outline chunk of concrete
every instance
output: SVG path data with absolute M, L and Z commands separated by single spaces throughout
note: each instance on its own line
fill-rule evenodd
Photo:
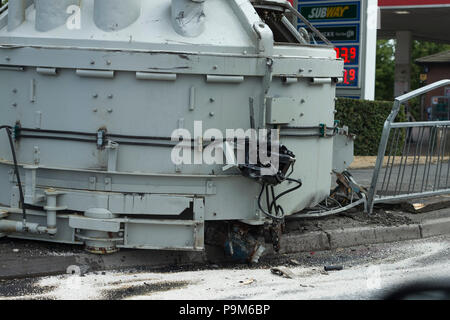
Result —
M 305 234 L 291 234 L 285 235 L 281 238 L 280 243 L 280 253 L 291 253 L 313 251 L 319 251 L 326 250 L 330 249 L 330 247 L 327 235 L 323 232 L 318 231 Z
M 437 219 L 427 220 L 423 221 L 420 226 L 421 227 L 422 237 L 424 238 L 441 235 L 448 234 L 450 234 L 450 218 L 439 218 L 441 219 Z
M 328 235 L 330 240 L 330 246 L 332 249 L 346 247 L 375 243 L 376 239 L 375 231 L 375 227 L 356 227 L 354 228 L 350 228 L 331 230 L 327 230 Z
M 375 235 L 378 243 L 386 243 L 391 242 L 408 240 L 419 239 L 421 238 L 420 228 L 418 224 L 412 224 L 408 225 L 393 226 L 381 227 L 377 227 L 375 230 Z

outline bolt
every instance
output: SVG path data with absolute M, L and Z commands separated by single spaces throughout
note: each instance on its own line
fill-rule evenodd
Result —
M 95 108 L 96 109 L 93 109 L 94 114 L 95 113 L 99 110 Z
M 17 103 L 13 103 L 12 105 L 13 107 L 17 107 Z
M 11 60 L 9 56 L 5 57 L 6 62 L 7 61 L 10 61 Z
M 108 65 L 111 65 L 111 61 L 107 60 L 109 61 L 106 61 L 107 66 Z
M 94 59 L 93 61 L 92 59 L 90 62 L 91 65 L 94 65 L 95 63 Z
M 211 103 L 215 102 L 215 99 L 214 98 L 210 98 L 209 100 Z
M 113 111 L 113 109 L 108 109 L 107 111 L 108 113 L 112 113 Z
M 212 117 L 216 114 L 214 112 L 210 112 L 209 115 L 211 117 Z
M 108 97 L 110 99 L 114 98 L 113 97 L 113 94 L 109 94 Z
M 218 68 L 217 64 L 216 66 L 215 64 L 213 67 L 214 70 L 217 70 Z
M 11 91 L 14 93 L 17 93 L 18 90 L 15 88 Z
M 94 98 L 98 98 L 98 94 L 95 93 L 95 95 L 94 93 L 92 97 Z

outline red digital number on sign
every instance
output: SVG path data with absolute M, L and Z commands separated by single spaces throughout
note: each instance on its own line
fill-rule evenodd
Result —
M 358 68 L 345 68 L 344 76 L 343 81 L 340 85 L 340 86 L 351 87 L 357 87 L 358 85 Z
M 344 63 L 349 65 L 354 64 L 358 64 L 358 47 L 356 46 L 338 46 L 340 47 L 335 47 L 337 58 L 339 58 L 343 59 Z

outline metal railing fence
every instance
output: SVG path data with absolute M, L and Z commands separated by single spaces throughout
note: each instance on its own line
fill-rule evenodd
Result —
M 372 213 L 374 204 L 379 203 L 398 202 L 406 199 L 419 198 L 436 195 L 450 193 L 450 121 L 406 122 L 394 123 L 402 104 L 416 97 L 443 86 L 450 85 L 450 80 L 441 80 L 396 98 L 391 112 L 384 124 L 377 157 L 368 196 L 368 211 Z

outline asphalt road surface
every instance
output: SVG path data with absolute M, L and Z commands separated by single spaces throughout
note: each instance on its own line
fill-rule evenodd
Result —
M 133 270 L 88 273 L 80 276 L 75 267 L 75 274 L 29 279 L 6 280 L 0 281 L 0 299 L 189 299 L 264 299 L 380 299 L 393 288 L 412 281 L 425 279 L 434 280 L 441 279 L 449 276 L 450 264 L 450 235 L 435 238 L 341 249 L 330 251 L 301 253 L 290 255 L 272 263 L 258 266 L 209 266 L 201 270 L 149 272 Z M 294 278 L 290 279 L 271 273 L 270 268 L 276 266 L 285 266 L 293 273 Z M 342 265 L 344 270 L 324 272 L 325 265 Z

